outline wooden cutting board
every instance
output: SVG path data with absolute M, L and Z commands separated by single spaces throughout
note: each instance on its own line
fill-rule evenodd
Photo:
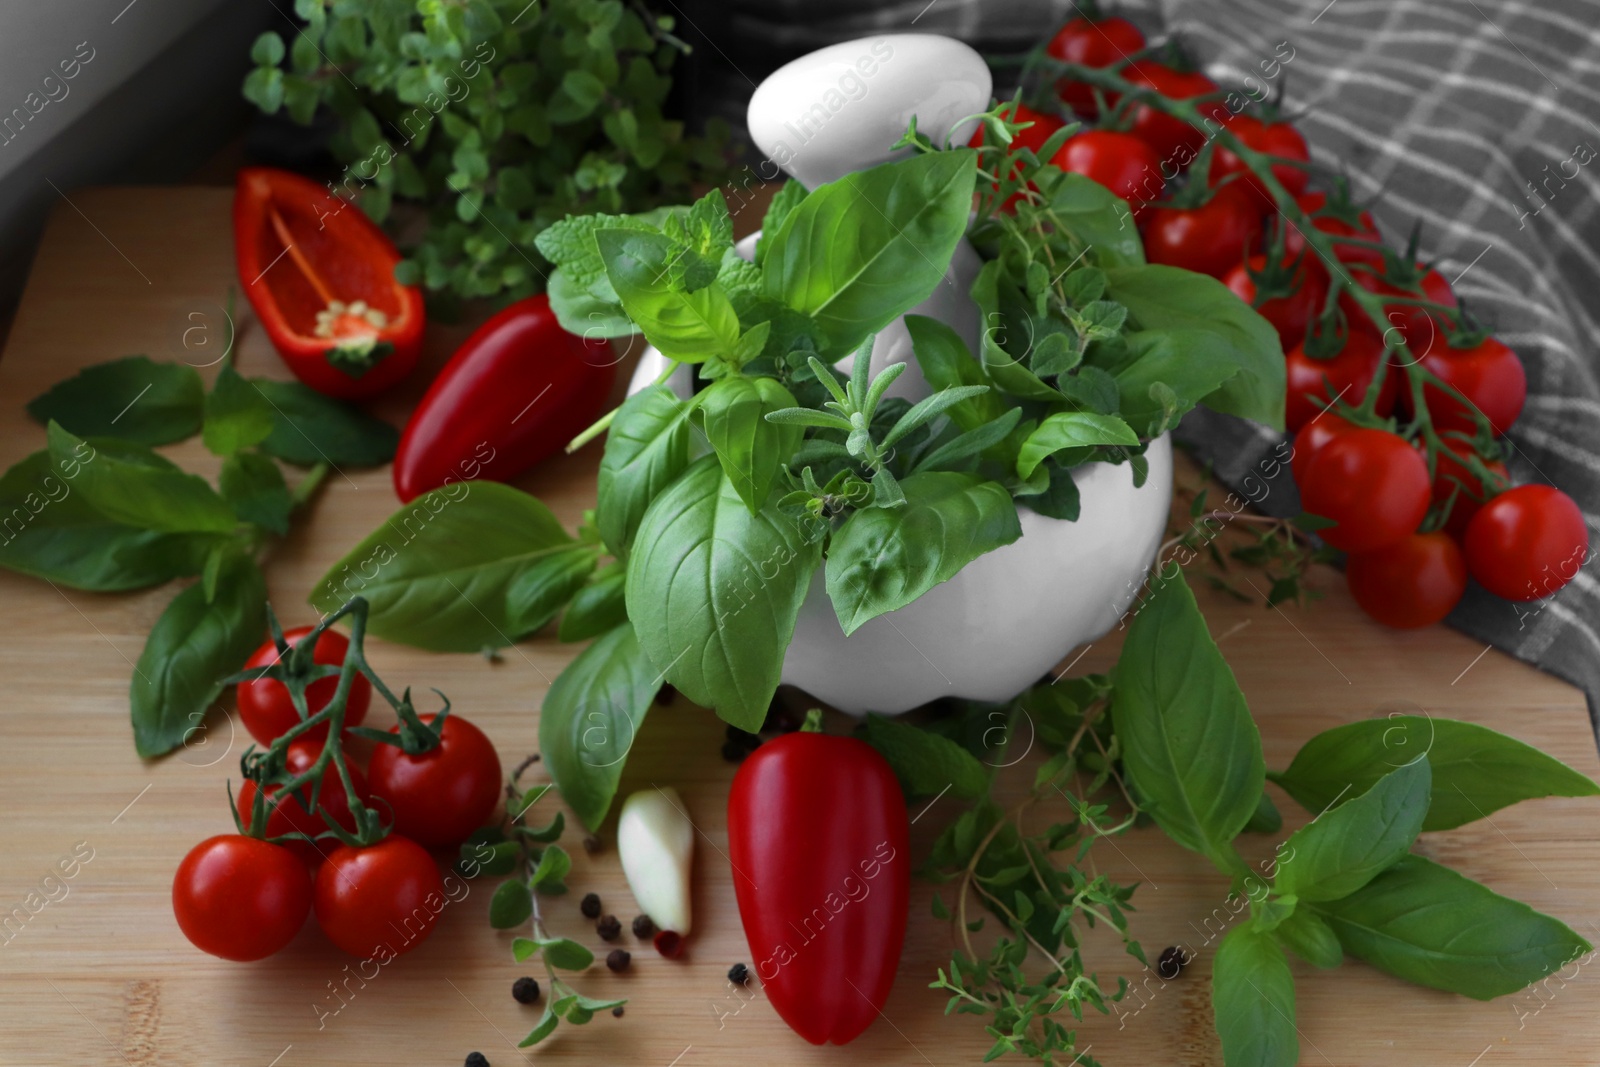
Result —
M 224 788 L 247 738 L 229 711 L 214 713 L 203 740 L 156 764 L 134 757 L 127 715 L 127 683 L 146 634 L 175 590 L 95 596 L 0 571 L 0 919 L 14 917 L 0 933 L 0 1063 L 8 1065 L 452 1065 L 479 1049 L 494 1063 L 722 1064 L 972 1065 L 990 1044 L 970 1018 L 942 1016 L 943 998 L 924 988 L 952 947 L 949 930 L 929 917 L 930 886 L 917 884 L 900 979 L 880 1021 L 848 1048 L 812 1048 L 793 1035 L 758 994 L 735 995 L 724 972 L 747 957 L 725 856 L 724 802 L 733 767 L 720 758 L 721 723 L 683 701 L 653 712 L 633 751 L 623 788 L 675 784 L 699 827 L 695 930 L 686 961 L 665 961 L 624 934 L 635 967 L 620 977 L 598 967 L 574 980 L 589 994 L 630 997 L 624 1018 L 601 1017 L 526 1054 L 515 1047 L 537 1016 L 508 995 L 522 968 L 486 920 L 489 885 L 446 909 L 431 940 L 363 984 L 313 924 L 281 955 L 253 966 L 225 963 L 192 950 L 173 921 L 168 892 L 177 861 L 198 840 L 231 829 Z M 227 189 L 80 190 L 56 206 L 0 366 L 0 463 L 8 465 L 42 446 L 43 432 L 23 411 L 25 401 L 85 365 L 133 353 L 205 364 L 221 350 L 225 293 L 235 284 Z M 1484 723 L 1542 748 L 1592 776 L 1600 768 L 1579 692 L 1445 628 L 1397 634 L 1363 618 L 1334 571 L 1319 568 L 1309 584 L 1324 596 L 1306 608 L 1247 605 L 1192 582 L 1260 723 L 1270 766 L 1282 767 L 1314 732 L 1391 709 Z M 1353 962 L 1330 974 L 1296 963 L 1302 1064 L 1573 1064 L 1592 1060 L 1600 989 L 1584 961 L 1538 988 L 1488 1005 L 1415 988 Z M 1203 861 L 1147 831 L 1096 853 L 1117 876 L 1139 880 L 1137 930 L 1149 953 L 1183 942 L 1201 957 L 1179 980 L 1165 985 L 1108 948 L 1096 965 L 1143 981 L 1142 1009 L 1085 1025 L 1090 1056 L 1111 1065 L 1220 1064 L 1208 997 L 1209 933 L 1227 914 L 1224 883 Z M 1424 838 L 1420 850 L 1564 920 L 1592 939 L 1600 932 L 1600 802 L 1554 799 L 1525 804 L 1463 829 Z M 497 664 L 472 655 L 435 655 L 374 641 L 371 659 L 392 684 L 440 688 L 494 739 L 507 765 L 534 750 L 541 697 L 575 650 L 544 637 L 506 650 Z M 334 473 L 307 520 L 273 550 L 267 568 L 273 600 L 286 624 L 312 620 L 304 596 L 326 567 L 397 507 L 386 469 Z M 553 931 L 602 946 L 576 908 L 581 893 L 595 890 L 625 922 L 635 913 L 613 850 L 587 856 L 570 830 L 573 893 L 546 904 Z M 571 527 L 593 499 L 598 448 L 548 463 L 522 480 Z M 240 300 L 239 363 L 246 375 L 288 376 Z M 214 477 L 218 463 L 194 440 L 168 450 L 185 467 Z M 956 807 L 941 800 L 916 823 L 915 858 Z M 1105 669 L 1120 642 L 1116 633 L 1085 651 L 1074 670 Z M 465 330 L 434 327 L 428 351 L 436 367 Z M 377 408 L 398 423 L 417 396 L 416 387 Z M 1305 817 L 1277 793 L 1292 828 Z M 46 882 L 64 858 L 75 876 Z M 1275 841 L 1250 842 L 1263 858 Z

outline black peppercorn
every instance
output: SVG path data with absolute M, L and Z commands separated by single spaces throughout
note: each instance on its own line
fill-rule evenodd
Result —
M 606 965 L 611 972 L 619 973 L 628 969 L 631 961 L 630 953 L 622 949 L 614 949 L 606 956 Z
M 525 976 L 519 978 L 513 983 L 512 992 L 514 999 L 523 1004 L 534 1004 L 540 999 L 540 988 L 538 982 L 533 977 Z
M 620 935 L 621 929 L 620 921 L 613 915 L 608 914 L 601 917 L 596 924 L 596 931 L 601 938 L 606 941 L 613 941 Z
M 741 762 L 750 753 L 745 747 L 734 741 L 726 741 L 721 748 L 721 754 L 723 759 L 728 762 L 735 763 Z
M 613 1008 L 611 1014 L 615 1017 L 621 1018 L 624 1013 L 624 1009 L 623 1005 L 618 1005 Z
M 728 981 L 736 985 L 744 985 L 748 983 L 750 975 L 748 967 L 743 962 L 737 963 L 730 967 L 727 973 Z
M 490 1064 L 486 1057 L 480 1052 L 475 1051 L 468 1054 L 465 1060 L 464 1067 L 490 1067 Z
M 591 892 L 585 895 L 580 902 L 580 911 L 584 917 L 592 919 L 596 918 L 601 914 L 602 904 L 597 894 Z
M 1189 961 L 1187 954 L 1180 948 L 1175 945 L 1164 950 L 1159 956 L 1156 969 L 1159 976 L 1164 979 L 1169 980 L 1176 979 Z
M 657 705 L 664 706 L 672 704 L 676 697 L 677 693 L 676 689 L 670 684 L 663 684 L 655 696 L 655 702 Z
M 641 914 L 632 921 L 632 932 L 635 937 L 641 939 L 650 939 L 654 935 L 655 927 L 653 922 L 648 915 Z
M 601 850 L 602 846 L 600 839 L 592 835 L 586 835 L 583 839 L 582 844 L 587 854 L 596 854 Z

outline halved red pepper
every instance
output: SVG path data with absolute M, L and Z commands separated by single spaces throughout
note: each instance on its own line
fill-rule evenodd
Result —
M 889 995 L 898 965 L 906 926 L 910 882 L 909 825 L 900 786 L 885 759 L 862 740 L 801 731 L 765 743 L 743 761 L 730 790 L 728 814 L 729 851 L 739 909 L 753 961 L 751 967 L 773 1007 L 791 1028 L 812 1044 L 846 1044 L 876 1020 Z
M 300 380 L 325 395 L 348 399 L 370 397 L 403 379 L 414 368 L 421 351 L 424 322 L 423 297 L 418 289 L 396 282 L 393 270 L 402 257 L 387 236 L 359 209 L 308 178 L 275 168 L 251 167 L 238 172 L 233 212 L 236 257 L 242 288 L 278 352 Z
M 583 339 L 561 328 L 544 294 L 512 303 L 489 319 L 464 342 L 434 380 L 406 426 L 393 463 L 394 486 L 404 502 L 447 482 L 482 478 L 505 481 L 559 450 L 595 421 L 613 386 L 616 360 L 608 341 Z

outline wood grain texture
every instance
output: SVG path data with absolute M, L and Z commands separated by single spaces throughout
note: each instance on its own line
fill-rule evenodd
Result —
M 733 767 L 719 759 L 722 725 L 685 701 L 653 711 L 627 765 L 624 789 L 667 782 L 679 788 L 699 827 L 695 933 L 687 961 L 667 962 L 623 934 L 636 965 L 622 977 L 597 968 L 576 980 L 588 993 L 630 997 L 626 1015 L 568 1029 L 530 1055 L 513 1048 L 537 1016 L 511 999 L 510 936 L 487 926 L 487 885 L 447 908 L 432 940 L 363 983 L 311 925 L 285 953 L 257 965 L 232 965 L 195 952 L 176 929 L 168 898 L 175 864 L 198 839 L 231 830 L 224 790 L 247 736 L 229 713 L 216 713 L 203 739 L 164 761 L 144 765 L 134 757 L 126 711 L 130 667 L 173 588 L 123 595 L 88 595 L 0 572 L 0 814 L 0 917 L 24 910 L 0 936 L 0 1063 L 8 1065 L 457 1064 L 475 1048 L 495 1063 L 714 1064 L 976 1064 L 988 1042 L 970 1019 L 942 1016 L 943 999 L 924 987 L 951 947 L 949 931 L 929 917 L 930 886 L 917 884 L 901 978 L 880 1022 L 849 1048 L 811 1048 L 792 1035 L 758 994 L 736 995 L 723 974 L 746 957 L 725 856 L 724 802 Z M 119 189 L 78 191 L 54 213 L 0 366 L 0 462 L 9 465 L 42 445 L 43 431 L 25 417 L 23 402 L 81 366 L 132 353 L 204 363 L 217 351 L 226 289 L 235 283 L 225 189 Z M 1539 746 L 1593 776 L 1600 768 L 1579 692 L 1444 628 L 1396 634 L 1362 618 L 1334 571 L 1318 570 L 1311 583 L 1326 596 L 1308 608 L 1262 609 L 1195 586 L 1261 726 L 1270 766 L 1283 767 L 1301 742 L 1323 728 L 1390 710 L 1416 710 L 1483 723 Z M 1408 986 L 1355 963 L 1328 974 L 1296 963 L 1304 1065 L 1574 1063 L 1592 1060 L 1600 989 L 1586 960 L 1535 990 L 1486 1005 Z M 1142 983 L 1143 1010 L 1085 1025 L 1092 1056 L 1108 1064 L 1220 1064 L 1210 1025 L 1208 940 L 1226 917 L 1224 881 L 1154 832 L 1138 832 L 1097 853 L 1105 869 L 1139 880 L 1137 929 L 1152 958 L 1166 944 L 1188 944 L 1200 959 L 1174 983 L 1142 975 L 1110 946 L 1095 958 L 1105 974 L 1127 973 Z M 1563 919 L 1591 938 L 1600 930 L 1600 822 L 1594 801 L 1552 799 L 1524 804 L 1457 831 L 1425 837 L 1421 850 Z M 394 684 L 440 688 L 493 738 L 507 764 L 534 749 L 541 696 L 575 650 L 546 637 L 508 649 L 497 664 L 472 655 L 433 655 L 373 641 L 372 661 Z M 395 508 L 387 470 L 335 473 L 309 517 L 273 550 L 267 568 L 273 599 L 287 624 L 312 620 L 304 596 L 326 567 Z M 588 856 L 570 833 L 575 893 L 547 902 L 550 928 L 600 946 L 577 910 L 577 896 L 592 889 L 625 921 L 635 912 L 613 851 Z M 593 501 L 598 448 L 550 462 L 521 481 L 571 526 Z M 241 301 L 240 366 L 247 375 L 287 375 Z M 184 466 L 214 477 L 217 465 L 195 439 L 166 451 Z M 916 859 L 954 805 L 942 800 L 916 823 Z M 1074 670 L 1108 667 L 1120 639 L 1116 633 L 1087 650 Z M 436 367 L 465 330 L 432 328 L 428 352 Z M 70 879 L 45 881 L 75 849 L 93 856 Z M 398 423 L 417 391 L 378 406 Z M 1282 793 L 1274 793 L 1293 827 L 1306 819 Z M 1264 859 L 1274 841 L 1249 842 Z

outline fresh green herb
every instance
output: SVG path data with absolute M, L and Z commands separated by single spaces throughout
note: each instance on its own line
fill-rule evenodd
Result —
M 27 404 L 28 413 L 42 425 L 54 421 L 75 434 L 86 437 L 112 437 L 149 446 L 163 445 L 187 438 L 200 429 L 205 392 L 198 373 L 189 365 L 156 363 L 144 356 L 130 356 L 85 368 L 73 377 L 62 381 Z

